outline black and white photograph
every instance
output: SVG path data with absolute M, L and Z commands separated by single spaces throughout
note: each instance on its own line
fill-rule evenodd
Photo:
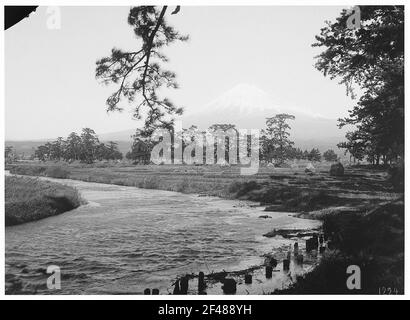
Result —
M 61 5 L 56 1 L 56 6 L 4 6 L 4 110 L 4 238 L 4 296 L 112 296 L 116 295 L 155 296 L 162 295 L 230 297 L 257 296 L 273 299 L 278 295 L 363 295 L 405 295 L 405 188 L 404 33 L 405 8 L 403 4 L 303 4 L 234 4 L 214 5 L 205 2 L 193 5 L 134 2 L 127 5 Z M 246 314 L 246 305 L 225 305 L 220 314 Z M 174 312 L 160 309 L 157 314 Z

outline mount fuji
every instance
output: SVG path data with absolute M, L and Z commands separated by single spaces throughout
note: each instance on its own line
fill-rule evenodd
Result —
M 239 84 L 203 106 L 195 109 L 188 110 L 181 118 L 184 127 L 195 125 L 202 129 L 206 129 L 211 125 L 217 123 L 226 123 L 235 124 L 237 128 L 246 129 L 261 129 L 266 127 L 265 123 L 267 117 L 271 117 L 280 113 L 287 113 L 295 116 L 295 120 L 290 120 L 289 123 L 291 127 L 291 137 L 295 142 L 296 146 L 303 147 L 314 144 L 334 149 L 337 143 L 343 140 L 345 132 L 337 128 L 337 120 L 326 118 L 299 108 L 281 106 L 277 100 L 266 92 L 253 85 L 245 84 Z

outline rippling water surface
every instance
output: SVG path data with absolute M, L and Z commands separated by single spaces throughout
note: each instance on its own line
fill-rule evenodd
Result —
M 287 213 L 269 213 L 273 219 L 260 219 L 263 208 L 253 208 L 236 201 L 156 190 L 150 190 L 69 180 L 59 181 L 78 188 L 88 204 L 60 215 L 34 222 L 6 228 L 6 279 L 22 283 L 24 291 L 48 294 L 58 292 L 47 290 L 46 283 L 47 275 L 45 271 L 50 264 L 61 267 L 62 281 L 60 294 L 114 294 L 141 293 L 147 287 L 160 289 L 163 294 L 171 290 L 171 283 L 179 275 L 201 271 L 239 270 L 263 262 L 262 254 L 290 244 L 285 239 L 263 238 L 263 234 L 275 228 L 309 228 L 318 226 L 318 222 L 296 218 Z

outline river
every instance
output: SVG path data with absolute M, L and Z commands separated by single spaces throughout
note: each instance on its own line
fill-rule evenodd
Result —
M 288 213 L 263 212 L 264 207 L 255 207 L 246 202 L 157 190 L 151 190 L 70 180 L 45 179 L 74 186 L 89 203 L 76 209 L 50 218 L 5 228 L 5 243 L 6 283 L 21 283 L 21 293 L 55 294 L 141 294 L 145 288 L 158 288 L 163 295 L 172 292 L 172 283 L 177 277 L 188 273 L 228 271 L 242 270 L 251 266 L 263 264 L 264 254 L 285 251 L 295 241 L 279 237 L 267 238 L 261 235 L 275 228 L 315 228 L 321 224 L 317 221 L 297 218 Z M 238 293 L 261 294 L 284 285 L 289 277 L 282 272 L 274 272 L 273 280 L 263 281 L 263 270 L 255 270 L 253 286 L 238 285 Z M 61 267 L 61 290 L 49 290 L 46 285 L 47 274 L 46 270 L 51 264 Z M 223 294 L 219 283 L 209 287 L 208 293 Z M 258 218 L 264 214 L 271 215 L 269 219 Z

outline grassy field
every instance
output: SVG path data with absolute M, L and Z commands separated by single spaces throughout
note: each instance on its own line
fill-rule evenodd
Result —
M 46 181 L 41 181 L 37 178 L 6 176 L 5 179 L 5 225 L 9 226 L 37 220 L 65 212 L 73 209 L 77 207 L 81 204 L 81 199 L 76 189 L 70 187 Z
M 401 294 L 404 289 L 404 209 L 403 193 L 395 192 L 385 169 L 345 166 L 345 175 L 336 177 L 329 174 L 330 163 L 315 163 L 315 173 L 305 173 L 306 162 L 299 162 L 286 168 L 260 167 L 258 174 L 251 176 L 241 176 L 238 167 L 205 166 L 151 165 L 141 166 L 101 163 L 91 165 L 51 163 L 30 163 L 7 166 L 11 173 L 75 179 L 85 181 L 191 193 L 197 193 L 202 196 L 210 195 L 234 199 L 252 200 L 265 206 L 267 211 L 278 211 L 297 212 L 300 217 L 318 219 L 324 221 L 324 229 L 333 247 L 316 269 L 292 287 L 278 293 L 294 293 L 298 294 L 315 293 L 347 293 L 378 294 L 379 288 L 394 288 Z M 362 290 L 351 292 L 346 289 L 346 265 L 358 264 L 364 272 L 364 286 Z
M 8 166 L 9 172 L 23 175 L 46 176 L 58 178 L 67 178 L 85 181 L 163 190 L 218 196 L 226 198 L 236 198 L 255 201 L 265 205 L 267 211 L 276 211 L 285 210 L 308 215 L 312 218 L 319 218 L 333 210 L 359 210 L 399 198 L 400 194 L 393 192 L 392 186 L 387 180 L 387 174 L 385 170 L 375 169 L 346 167 L 345 175 L 341 177 L 329 176 L 330 163 L 315 163 L 316 171 L 313 175 L 305 173 L 306 162 L 301 162 L 288 168 L 260 167 L 258 174 L 250 176 L 241 176 L 239 167 L 204 166 L 152 165 L 133 166 L 129 165 L 97 163 L 92 165 L 53 163 L 37 163 L 12 165 Z

